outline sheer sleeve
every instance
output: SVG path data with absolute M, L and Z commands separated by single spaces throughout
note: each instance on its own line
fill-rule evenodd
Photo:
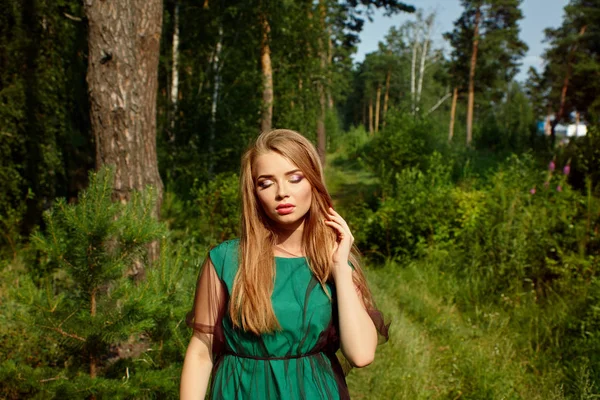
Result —
M 224 338 L 222 326 L 222 320 L 226 310 L 227 292 L 225 285 L 218 275 L 210 256 L 208 256 L 203 265 L 198 278 L 192 310 L 186 314 L 186 324 L 193 329 L 193 335 L 197 337 L 204 342 L 211 351 L 212 360 L 215 360 L 223 350 Z

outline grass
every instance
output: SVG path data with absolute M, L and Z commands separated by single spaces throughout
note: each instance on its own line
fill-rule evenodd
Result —
M 560 374 L 551 370 L 541 374 L 530 367 L 526 354 L 520 351 L 514 343 L 516 333 L 511 330 L 509 316 L 501 312 L 486 312 L 481 319 L 484 323 L 475 324 L 470 318 L 461 312 L 451 298 L 447 297 L 447 287 L 459 284 L 438 275 L 432 268 L 420 263 L 414 263 L 403 267 L 393 264 L 368 271 L 368 278 L 379 307 L 393 323 L 389 342 L 379 347 L 375 362 L 366 369 L 352 371 L 347 379 L 353 399 L 543 399 L 560 398 L 555 386 Z
M 439 272 L 435 257 L 402 265 L 391 262 L 385 265 L 368 265 L 367 272 L 369 283 L 380 308 L 392 323 L 389 342 L 379 347 L 375 362 L 367 368 L 352 371 L 347 379 L 352 399 L 415 399 L 564 399 L 558 383 L 563 377 L 559 369 L 550 367 L 541 372 L 531 364 L 531 353 L 521 348 L 523 340 L 511 324 L 511 315 L 500 308 L 477 309 L 477 318 L 459 309 L 455 300 L 461 288 L 461 282 Z M 376 190 L 377 182 L 371 175 L 333 154 L 328 160 L 326 178 L 336 204 L 342 212 L 347 205 L 351 205 L 355 200 Z

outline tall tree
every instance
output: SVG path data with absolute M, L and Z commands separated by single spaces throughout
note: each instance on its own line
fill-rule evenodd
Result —
M 154 214 L 158 217 L 162 198 L 163 184 L 159 174 L 156 149 L 156 105 L 158 82 L 157 77 L 163 10 L 162 0 L 128 0 L 113 2 L 85 0 L 85 11 L 89 25 L 88 44 L 89 48 L 87 80 L 91 105 L 91 125 L 96 144 L 96 168 L 106 165 L 115 165 L 115 177 L 113 189 L 114 198 L 119 201 L 127 202 L 133 190 L 141 190 L 150 185 L 157 189 L 158 199 Z
M 35 226 L 40 224 L 42 211 L 50 206 L 56 197 L 75 198 L 79 190 L 87 185 L 87 170 L 93 166 L 93 159 L 89 154 L 93 146 L 89 137 L 87 89 L 84 80 L 86 68 L 85 54 L 87 28 L 82 19 L 82 4 L 75 0 L 56 1 L 46 0 L 7 0 L 2 3 L 0 19 L 0 189 L 0 243 L 12 240 L 10 232 L 28 234 Z
M 564 20 L 560 27 L 553 29 L 546 29 L 545 34 L 549 47 L 542 57 L 546 60 L 544 72 L 540 75 L 532 71 L 528 84 L 530 91 L 529 95 L 545 96 L 545 107 L 548 111 L 548 115 L 554 114 L 550 124 L 551 135 L 554 140 L 554 129 L 558 123 L 569 119 L 571 114 L 580 112 L 584 120 L 593 120 L 593 115 L 600 115 L 600 102 L 597 94 L 600 89 L 600 49 L 598 45 L 600 38 L 600 2 L 596 0 L 572 0 L 565 8 Z
M 473 106 L 474 108 L 474 83 L 477 55 L 479 47 L 479 31 L 481 20 L 481 4 L 477 4 L 475 12 L 471 57 L 469 67 L 468 97 L 466 132 L 466 142 L 468 146 L 471 144 L 472 140 Z
M 450 69 L 457 88 L 457 95 L 468 86 L 469 104 L 467 115 L 467 145 L 471 144 L 472 139 L 474 99 L 476 93 L 484 93 L 492 99 L 498 100 L 502 99 L 502 92 L 517 73 L 519 65 L 519 60 L 525 53 L 527 46 L 519 38 L 519 32 L 518 21 L 523 18 L 520 8 L 521 0 L 462 0 L 464 11 L 455 24 L 454 30 L 443 35 L 452 45 L 451 64 Z M 468 82 L 464 80 L 465 75 L 469 77 Z
M 261 119 L 261 131 L 268 131 L 272 129 L 273 109 L 274 96 L 273 89 L 273 73 L 271 63 L 270 34 L 271 30 L 267 12 L 262 10 L 259 16 L 262 35 L 260 51 L 261 55 L 261 69 L 263 77 L 263 89 L 262 93 L 263 105 L 263 109 Z

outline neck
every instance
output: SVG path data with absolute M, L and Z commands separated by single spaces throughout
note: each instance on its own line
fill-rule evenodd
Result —
M 277 246 L 281 247 L 286 251 L 298 256 L 303 255 L 303 238 L 304 224 L 293 228 L 287 229 L 278 229 L 277 232 L 276 242 Z

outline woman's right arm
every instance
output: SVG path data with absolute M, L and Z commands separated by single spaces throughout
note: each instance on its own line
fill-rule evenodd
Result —
M 212 368 L 212 364 L 211 353 L 207 344 L 196 335 L 193 335 L 187 348 L 181 379 L 180 390 L 180 400 L 201 400 L 205 398 Z
M 186 324 L 194 330 L 186 351 L 180 385 L 180 400 L 201 400 L 205 398 L 213 365 L 213 357 L 219 357 L 212 351 L 218 351 L 221 346 L 213 340 L 222 341 L 218 333 L 225 310 L 225 287 L 218 277 L 211 259 L 207 257 L 201 271 L 197 283 L 193 309 L 186 317 Z

